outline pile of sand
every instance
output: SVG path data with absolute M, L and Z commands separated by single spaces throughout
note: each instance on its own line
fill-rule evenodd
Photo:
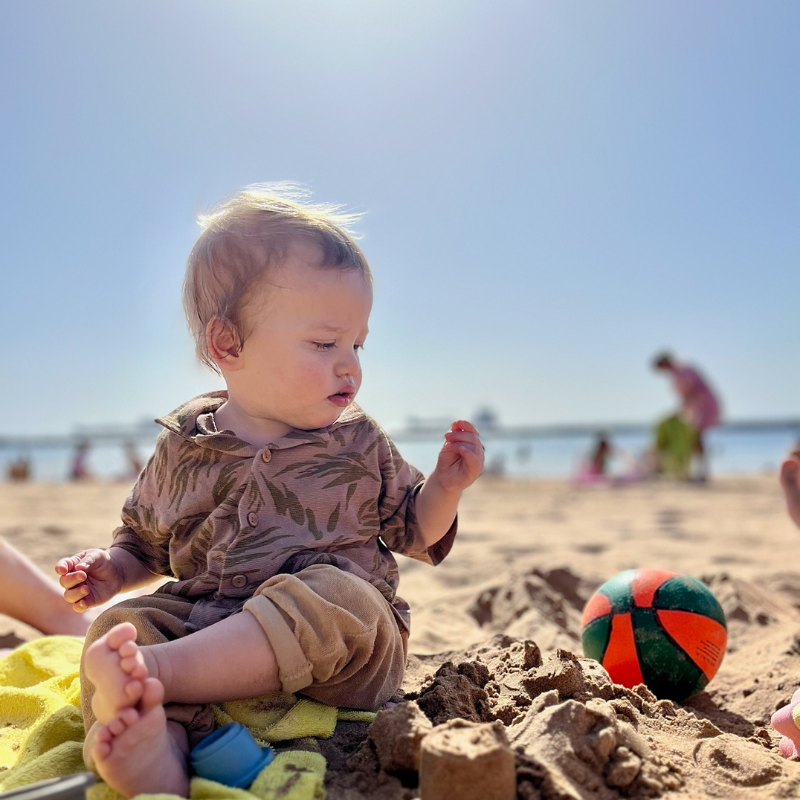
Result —
M 658 699 L 642 685 L 632 690 L 613 684 L 598 663 L 576 656 L 580 614 L 590 587 L 564 568 L 545 573 L 536 569 L 482 590 L 467 609 L 490 632 L 503 628 L 531 632 L 541 628 L 548 639 L 574 644 L 544 657 L 534 639 L 499 633 L 460 652 L 412 657 L 401 703 L 381 713 L 371 727 L 344 731 L 321 747 L 333 763 L 327 779 L 330 800 L 365 798 L 408 800 L 418 797 L 419 746 L 427 732 L 453 719 L 502 724 L 515 756 L 518 797 L 526 800 L 673 796 L 786 798 L 796 796 L 800 788 L 800 761 L 782 759 L 776 748 L 777 735 L 767 727 L 770 713 L 790 700 L 800 668 L 800 649 L 794 637 L 800 619 L 795 609 L 800 597 L 800 575 L 775 576 L 775 588 L 769 593 L 755 585 L 720 574 L 704 576 L 723 605 L 730 623 L 730 655 L 749 644 L 748 668 L 737 675 L 732 669 L 705 691 L 683 704 Z M 775 631 L 782 627 L 789 646 L 775 653 Z M 753 673 L 759 662 L 770 668 L 759 676 Z

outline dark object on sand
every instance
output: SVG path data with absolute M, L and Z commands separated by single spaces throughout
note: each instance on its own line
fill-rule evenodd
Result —
M 72 775 L 45 780 L 25 786 L 0 794 L 1 800 L 85 800 L 85 791 L 97 781 L 94 772 L 80 772 Z

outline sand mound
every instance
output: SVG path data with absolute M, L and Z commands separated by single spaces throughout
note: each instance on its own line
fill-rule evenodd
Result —
M 350 739 L 340 771 L 328 771 L 329 798 L 407 800 L 419 797 L 420 749 L 425 736 L 453 720 L 501 725 L 514 753 L 518 797 L 524 800 L 561 800 L 662 797 L 747 797 L 772 798 L 795 797 L 800 791 L 800 763 L 783 759 L 777 751 L 777 734 L 766 727 L 772 711 L 787 700 L 800 681 L 800 639 L 796 601 L 800 598 L 800 579 L 788 574 L 751 583 L 723 573 L 702 576 L 720 600 L 729 618 L 731 645 L 721 672 L 706 691 L 682 704 L 658 699 L 643 686 L 632 690 L 613 684 L 598 663 L 579 657 L 580 612 L 593 587 L 567 569 L 534 570 L 482 588 L 463 609 L 485 632 L 505 631 L 459 651 L 411 657 L 402 700 Z M 569 642 L 571 647 L 542 652 L 535 639 L 507 633 L 518 629 L 542 633 L 548 642 Z
M 452 657 L 422 681 L 420 690 L 406 694 L 406 700 L 381 713 L 366 732 L 366 739 L 346 763 L 346 772 L 328 775 L 329 798 L 375 797 L 396 800 L 416 798 L 421 740 L 436 727 L 454 719 L 502 723 L 515 754 L 518 796 L 524 799 L 571 800 L 580 798 L 657 797 L 674 791 L 683 796 L 750 797 L 757 786 L 761 797 L 791 797 L 800 789 L 800 764 L 777 755 L 768 732 L 760 730 L 747 737 L 723 731 L 701 713 L 670 701 L 659 700 L 643 687 L 631 690 L 612 684 L 599 665 L 561 649 L 543 661 L 535 643 L 501 635 Z

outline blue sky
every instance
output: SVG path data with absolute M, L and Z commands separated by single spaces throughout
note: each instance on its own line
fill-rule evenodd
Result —
M 0 44 L 0 233 L 2 237 L 4 393 L 11 400 L 9 433 L 65 432 L 80 424 L 130 422 L 165 412 L 220 381 L 196 364 L 179 303 L 183 266 L 197 232 L 195 216 L 215 201 L 252 182 L 295 180 L 308 186 L 317 198 L 366 212 L 359 226 L 376 279 L 376 297 L 359 401 L 376 419 L 396 428 L 410 415 L 467 416 L 489 404 L 508 422 L 651 420 L 671 406 L 669 387 L 647 367 L 652 354 L 666 346 L 702 367 L 721 391 L 730 418 L 800 415 L 799 336 L 800 256 L 800 6 L 793 2 L 589 2 L 514 0 L 299 0 L 293 3 L 186 0 L 119 2 L 4 2 Z

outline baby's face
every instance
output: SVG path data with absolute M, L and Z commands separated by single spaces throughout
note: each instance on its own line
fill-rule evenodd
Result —
M 251 415 L 287 426 L 308 430 L 330 425 L 353 400 L 361 385 L 359 351 L 367 337 L 369 316 L 372 305 L 371 283 L 360 271 L 319 267 L 320 253 L 316 247 L 306 244 L 293 245 L 286 260 L 271 271 L 265 285 L 254 296 L 246 309 L 248 332 L 241 352 L 242 368 L 230 376 L 229 389 L 236 392 L 238 402 Z

